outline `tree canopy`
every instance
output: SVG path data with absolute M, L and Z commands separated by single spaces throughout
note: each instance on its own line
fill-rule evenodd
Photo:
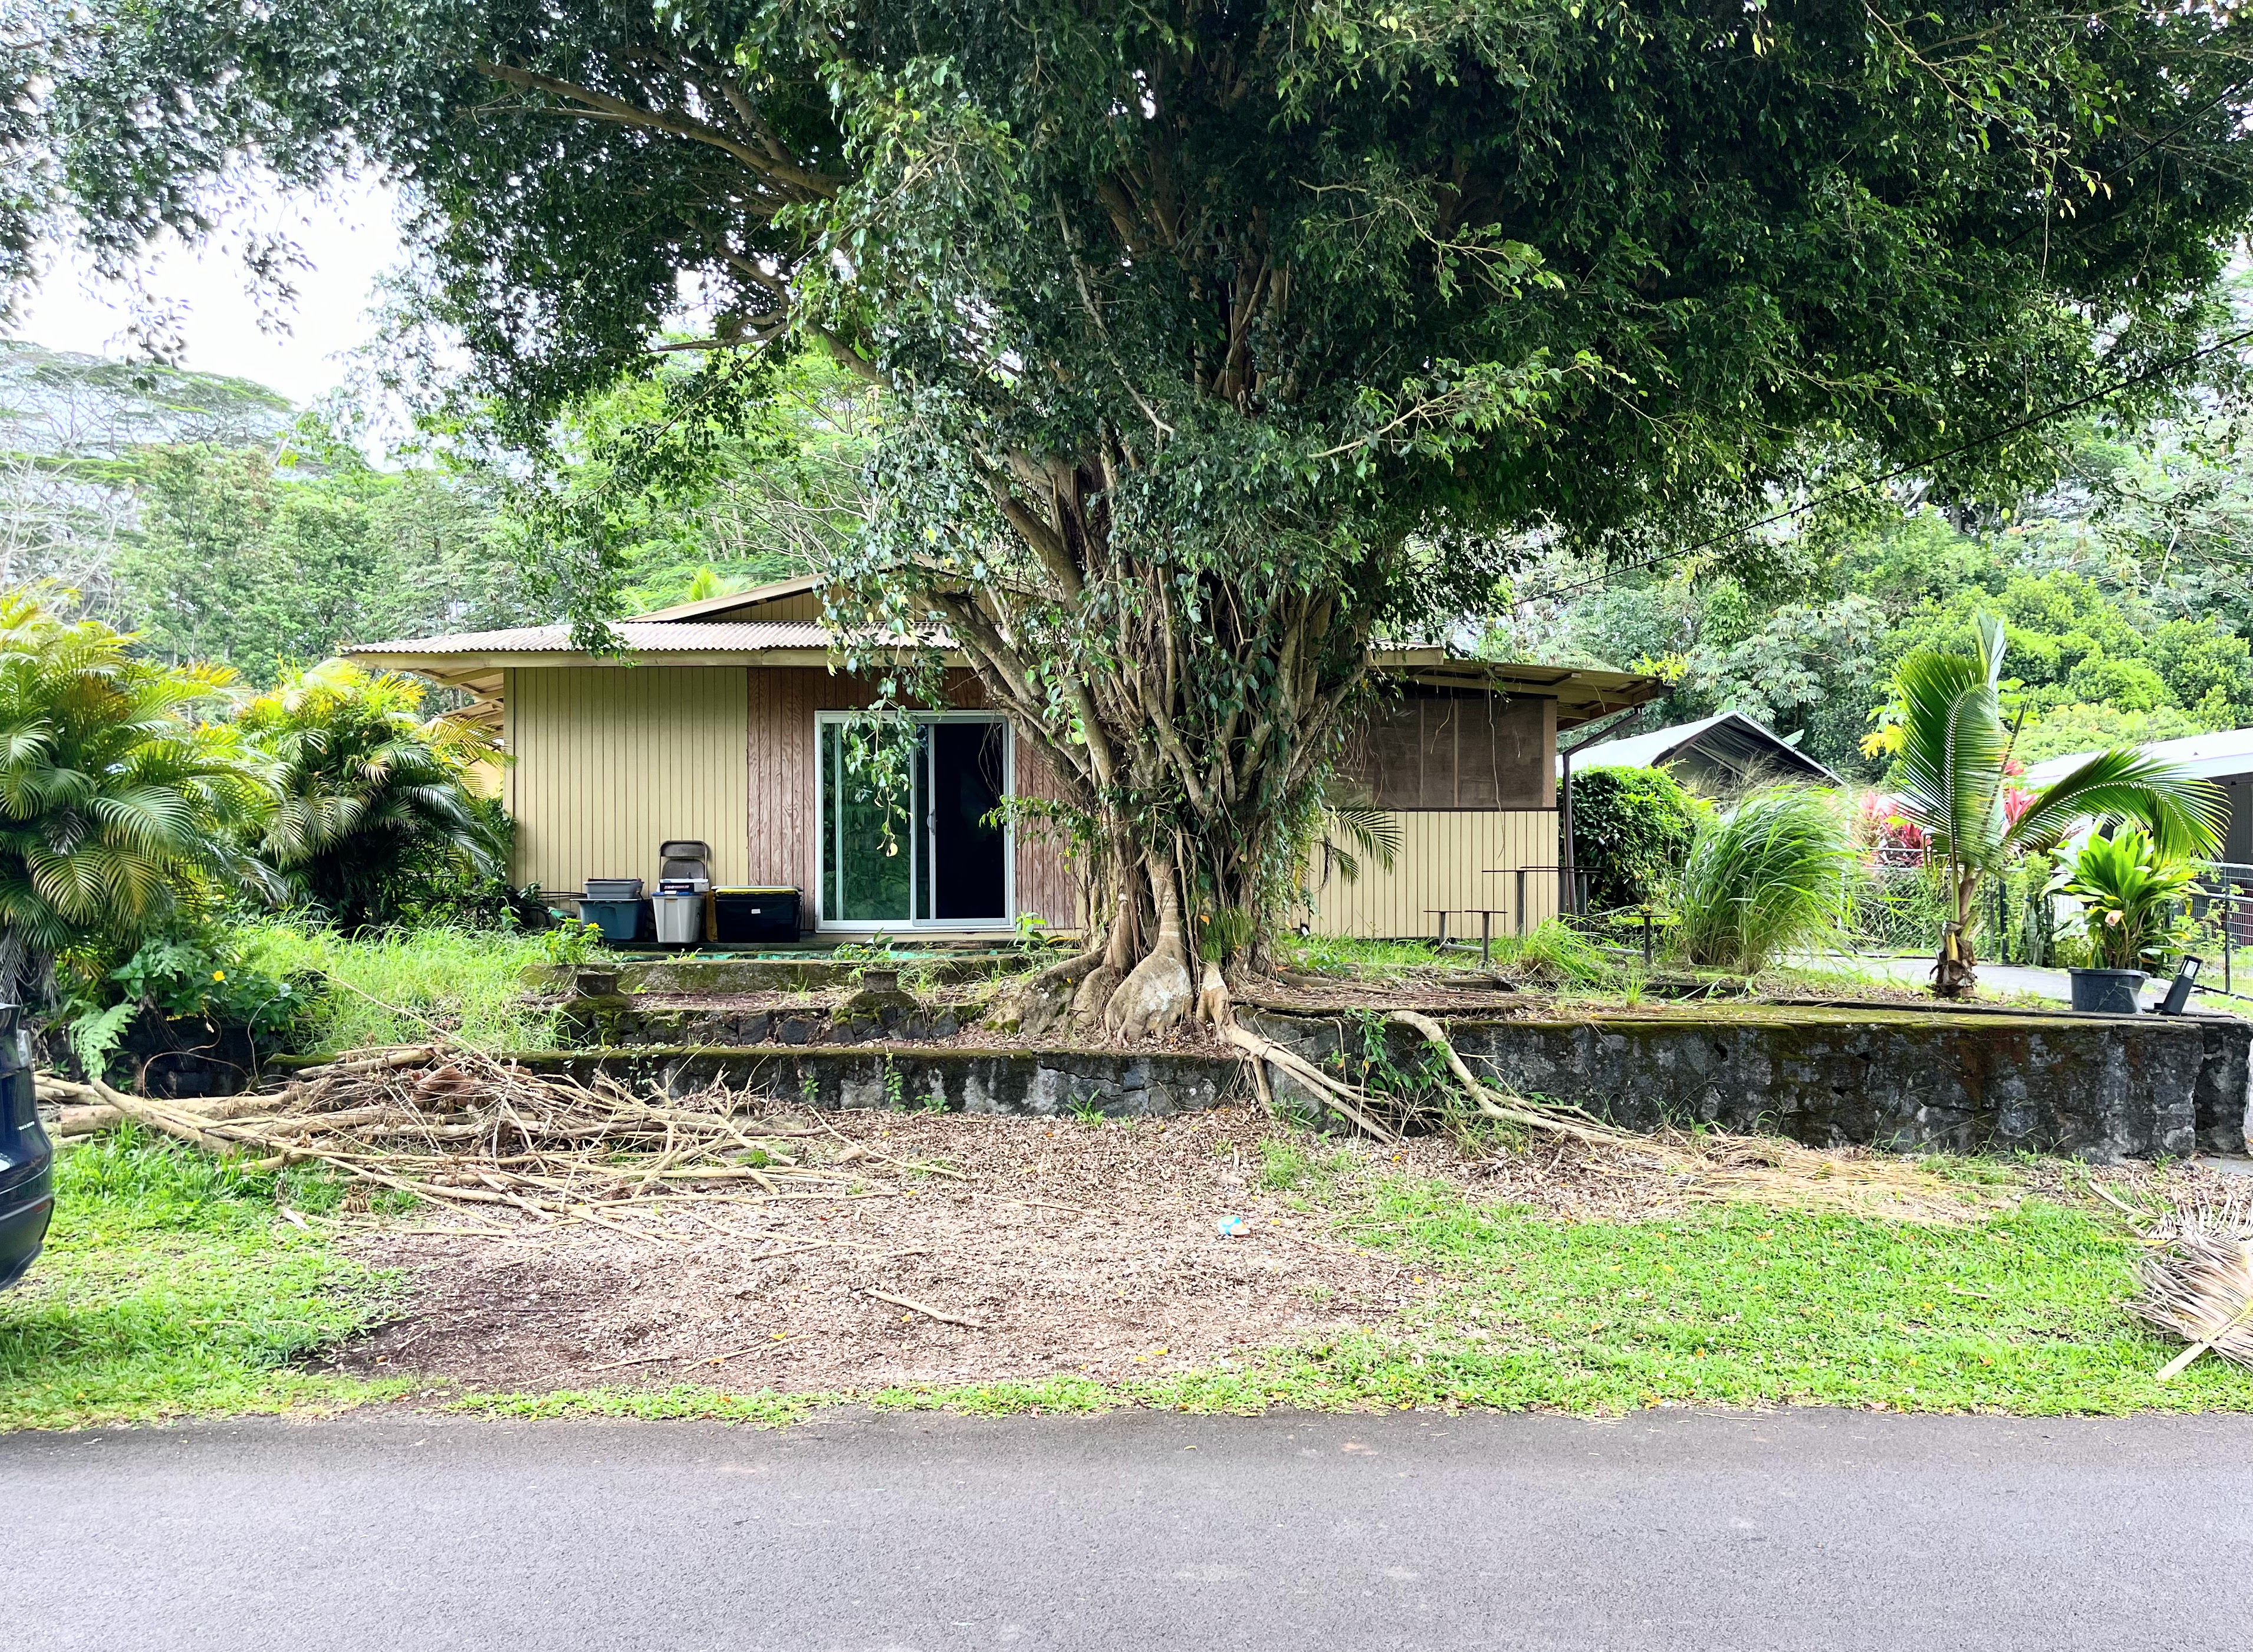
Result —
M 2127 3 L 2069 14 L 2015 0 L 1818 0 L 1718 8 L 1682 0 L 1410 0 L 1380 9 L 1187 0 L 1155 8 L 1019 0 L 88 0 L 23 80 L 55 162 L 43 181 L 97 251 L 122 264 L 160 225 L 203 231 L 215 188 L 249 164 L 310 180 L 365 157 L 406 186 L 425 313 L 467 345 L 469 393 L 513 439 L 537 447 L 573 401 L 652 368 L 692 281 L 706 366 L 672 390 L 643 447 L 660 470 L 752 415 L 792 338 L 814 342 L 885 392 L 871 524 L 835 556 L 841 626 L 945 630 L 1108 840 L 1121 896 L 1092 1007 L 1133 966 L 1108 1016 L 1126 1031 L 1178 1016 L 1189 999 L 1179 908 L 1262 909 L 1296 873 L 1317 791 L 1379 637 L 1431 636 L 1484 600 L 1526 534 L 1574 540 L 1616 560 L 1726 525 L 1775 491 L 1915 463 L 1947 498 L 2005 499 L 2048 476 L 2054 451 L 2038 439 L 1965 441 L 2101 388 L 2131 417 L 2173 394 L 2164 374 L 2220 315 L 2215 284 L 2253 206 L 2243 29 L 2224 10 Z M 616 607 L 619 561 L 599 531 L 566 584 L 582 620 Z

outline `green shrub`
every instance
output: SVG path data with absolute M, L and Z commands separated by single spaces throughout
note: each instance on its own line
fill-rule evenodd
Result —
M 2159 969 L 2182 947 L 2189 931 L 2181 912 L 2197 874 L 2194 863 L 2163 854 L 2145 833 L 2125 829 L 2109 838 L 2102 833 L 2093 833 L 2071 861 L 2061 870 L 2051 888 L 2072 897 L 2082 905 L 2082 921 L 2090 956 L 2103 967 L 2118 970 Z
M 131 638 L 94 621 L 66 622 L 45 611 L 38 592 L 0 592 L 0 997 L 43 996 L 53 959 L 67 955 L 83 976 L 98 980 L 150 936 L 218 905 L 263 874 L 241 853 L 236 833 L 248 822 L 254 831 L 273 806 L 273 793 L 234 729 L 203 720 L 221 703 L 234 674 L 221 667 L 161 666 L 130 655 Z
M 1825 944 L 1838 935 L 1851 912 L 1849 876 L 1854 864 L 1847 823 L 1833 793 L 1792 784 L 1759 789 L 1700 826 L 1674 892 L 1679 919 L 1672 938 L 1675 949 L 1689 963 L 1750 974 L 1763 969 L 1784 953 Z
M 1640 906 L 1661 899 L 1671 885 L 1689 852 L 1700 815 L 1708 809 L 1664 770 L 1652 768 L 1601 768 L 1572 777 L 1573 861 L 1588 874 L 1587 898 L 1591 912 Z
M 506 858 L 506 816 L 478 801 L 469 783 L 473 770 L 499 761 L 495 743 L 481 729 L 454 718 L 422 715 L 423 688 L 410 679 L 333 660 L 286 678 L 276 690 L 249 702 L 234 725 L 274 764 L 281 802 L 266 825 L 259 851 L 303 900 L 332 920 L 352 926 L 373 925 L 439 909 L 464 892 L 501 878 Z

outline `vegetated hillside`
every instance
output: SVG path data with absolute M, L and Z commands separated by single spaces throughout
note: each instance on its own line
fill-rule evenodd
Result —
M 637 485 L 620 475 L 622 409 L 663 394 L 658 383 L 625 387 L 573 413 L 548 497 L 571 502 L 553 519 L 526 519 L 496 473 L 472 462 L 434 462 L 427 452 L 380 465 L 333 432 L 326 413 L 303 414 L 280 395 L 250 381 L 49 351 L 33 344 L 0 342 L 0 587 L 51 580 L 80 592 L 83 610 L 141 634 L 143 651 L 164 659 L 227 661 L 255 687 L 352 643 L 526 624 L 548 617 L 523 586 L 521 546 L 529 540 L 580 553 L 573 535 L 596 534 L 622 557 L 624 610 L 639 611 L 793 574 L 854 531 L 866 507 L 861 477 L 874 409 L 866 390 L 841 384 L 834 365 L 792 361 L 778 377 L 760 429 L 701 449 L 693 466 L 669 471 L 659 485 Z
M 2253 724 L 2253 599 L 2242 572 L 2253 550 L 2253 482 L 2243 463 L 2242 412 L 2200 427 L 2166 427 L 2135 447 L 2082 432 L 2067 484 L 2014 514 L 1942 510 L 1912 499 L 1859 511 L 1851 522 L 1817 526 L 1743 547 L 1717 548 L 1689 564 L 1609 572 L 1559 554 L 1538 563 L 1518 580 L 1514 607 L 1486 637 L 1492 653 L 1657 672 L 1673 685 L 1672 694 L 1643 710 L 1634 726 L 1651 728 L 1733 709 L 1762 721 L 1850 779 L 1873 778 L 1881 763 L 1861 745 L 1895 663 L 1922 645 L 1971 650 L 1976 615 L 1995 613 L 2008 630 L 2007 701 L 2024 717 L 2014 751 L 2026 761 Z
M 427 467 L 375 468 L 276 392 L 246 380 L 48 350 L 33 343 L 0 341 L 0 586 L 52 581 L 79 591 L 83 611 L 143 633 L 144 651 L 163 658 L 227 661 L 254 685 L 269 684 L 287 664 L 317 661 L 346 642 L 524 620 L 493 491 L 478 478 Z

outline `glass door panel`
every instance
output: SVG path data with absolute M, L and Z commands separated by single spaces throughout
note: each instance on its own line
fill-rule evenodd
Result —
M 910 922 L 914 884 L 915 839 L 912 783 L 886 791 L 875 776 L 853 761 L 852 745 L 841 723 L 820 724 L 824 881 L 820 914 L 825 921 L 845 924 Z

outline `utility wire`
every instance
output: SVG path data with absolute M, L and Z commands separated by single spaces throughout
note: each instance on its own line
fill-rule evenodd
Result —
M 2161 363 L 2106 387 L 2027 416 L 1974 438 L 1922 456 L 1890 470 L 1717 534 L 1679 550 L 1671 549 L 1604 570 L 1586 579 L 1542 592 L 1543 601 L 1564 596 L 1608 583 L 1620 575 L 1647 569 L 1667 561 L 1687 559 L 1705 550 L 1769 526 L 1800 517 L 1833 502 L 1878 488 L 1890 482 L 2044 424 L 2253 339 L 2253 328 L 2248 328 L 2202 348 Z

